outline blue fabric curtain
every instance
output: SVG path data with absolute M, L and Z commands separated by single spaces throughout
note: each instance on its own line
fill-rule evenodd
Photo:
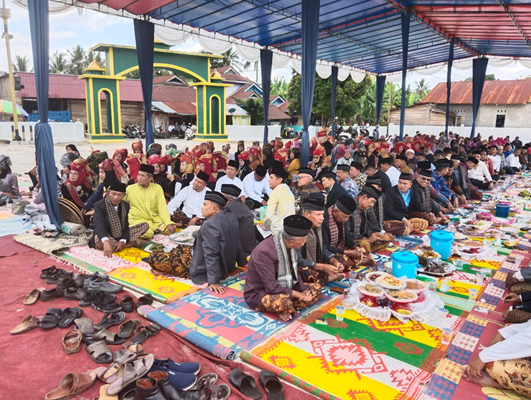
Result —
M 308 129 L 310 123 L 314 90 L 316 68 L 318 31 L 320 8 L 320 0 L 302 0 L 302 55 L 301 78 L 301 107 L 303 123 L 303 129 L 301 153 L 301 166 L 307 167 L 309 160 L 309 134 Z
M 336 105 L 337 82 L 338 74 L 338 67 L 334 66 L 333 65 L 331 70 L 332 72 L 331 76 L 332 78 L 331 105 L 331 110 L 332 124 L 333 126 L 335 121 Z
M 379 136 L 379 122 L 382 108 L 386 79 L 386 75 L 381 75 L 376 77 L 376 119 L 375 123 L 376 127 L 376 138 L 380 137 Z
M 488 58 L 479 58 L 473 60 L 473 120 L 470 137 L 472 138 L 475 136 L 475 132 L 477 115 L 479 110 L 480 104 L 484 83 L 488 62 Z
M 154 136 L 151 118 L 152 93 L 153 83 L 154 42 L 154 24 L 147 21 L 135 19 L 134 22 L 135 40 L 137 49 L 137 54 L 139 69 L 145 114 L 146 149 L 154 142 Z
M 272 64 L 273 53 L 269 50 L 262 49 L 260 52 L 261 74 L 262 78 L 263 102 L 264 112 L 264 135 L 263 144 L 268 143 L 268 116 L 270 89 L 271 76 Z
M 402 88 L 401 99 L 400 122 L 400 139 L 402 139 L 404 135 L 405 114 L 406 100 L 406 81 L 408 62 L 409 33 L 410 27 L 410 13 L 409 11 L 401 15 L 402 41 Z
M 39 180 L 44 197 L 45 206 L 51 222 L 59 229 L 63 221 L 59 207 L 57 189 L 57 173 L 55 164 L 53 139 L 51 128 L 48 122 L 49 57 L 49 34 L 48 1 L 36 0 L 28 0 L 28 7 L 34 67 L 38 113 L 40 121 L 35 127 L 35 141 Z
M 447 69 L 447 83 L 446 81 L 447 93 L 446 111 L 445 122 L 445 135 L 448 140 L 448 131 L 450 112 L 450 108 L 451 86 L 451 79 L 452 69 L 454 57 L 454 40 L 450 44 L 449 55 Z

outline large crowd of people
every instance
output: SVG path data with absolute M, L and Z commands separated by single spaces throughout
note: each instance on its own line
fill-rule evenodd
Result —
M 234 154 L 228 144 L 217 150 L 211 141 L 178 150 L 174 144 L 163 150 L 160 144 L 155 143 L 145 150 L 141 141 L 133 143 L 131 149 L 118 148 L 110 158 L 107 153 L 95 151 L 83 158 L 74 145 L 69 145 L 61 158 L 57 178 L 57 193 L 81 212 L 85 226 L 93 229 L 94 234 L 89 246 L 101 250 L 108 257 L 126 247 L 139 245 L 139 239 L 149 240 L 156 234 L 170 235 L 182 228 L 195 227 L 195 240 L 191 251 L 177 252 L 166 258 L 149 257 L 154 271 L 163 271 L 191 279 L 195 284 L 208 286 L 213 292 L 224 293 L 225 287 L 220 284 L 237 265 L 248 267 L 243 297 L 250 307 L 258 311 L 278 313 L 282 320 L 289 320 L 295 312 L 316 302 L 323 286 L 332 281 L 342 279 L 348 270 L 363 265 L 374 265 L 371 253 L 384 248 L 399 235 L 408 234 L 424 224 L 447 224 L 449 213 L 472 200 L 482 199 L 482 190 L 492 189 L 494 183 L 505 175 L 512 175 L 531 168 L 531 143 L 524 145 L 518 138 L 465 138 L 451 133 L 437 137 L 420 134 L 398 138 L 360 136 L 356 140 L 338 141 L 324 128 L 310 142 L 310 163 L 302 165 L 300 139 L 283 141 L 278 138 L 262 146 L 256 141 L 249 148 L 240 140 Z M 466 372 L 472 377 L 477 377 L 482 366 L 516 350 L 520 342 L 513 339 L 523 329 L 531 329 L 524 326 L 517 328 L 504 328 L 494 341 L 501 350 L 482 352 Z M 0 206 L 21 198 L 16 176 L 11 171 L 11 159 L 0 154 Z M 31 171 L 33 204 L 29 205 L 32 215 L 46 213 L 39 185 L 38 167 Z

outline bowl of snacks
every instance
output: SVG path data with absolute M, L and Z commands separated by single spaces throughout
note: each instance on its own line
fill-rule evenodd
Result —
M 417 279 L 406 279 L 405 281 L 407 290 L 414 293 L 421 293 L 427 290 L 428 289 L 428 285 L 424 282 Z
M 365 284 L 360 284 L 357 286 L 357 290 L 362 294 L 365 296 L 374 297 L 379 297 L 384 295 L 384 290 L 380 287 L 377 285 L 373 283 L 367 283 Z
M 377 278 L 388 274 L 382 271 L 375 271 L 373 272 L 368 273 L 365 275 L 365 279 L 369 282 L 375 282 Z
M 404 290 L 389 290 L 389 291 L 385 293 L 386 297 L 392 301 L 396 303 L 410 303 L 416 300 L 417 300 L 418 296 L 417 294 L 410 291 Z
M 406 283 L 403 281 L 391 275 L 387 274 L 385 274 L 385 275 L 378 278 L 377 278 L 375 282 L 380 286 L 387 289 L 392 289 L 396 290 L 399 289 L 403 289 L 406 287 Z
M 430 260 L 435 259 L 441 259 L 442 257 L 439 253 L 435 252 L 432 248 L 428 246 L 425 246 L 420 248 L 413 251 L 412 253 L 418 256 L 420 266 L 426 266 Z

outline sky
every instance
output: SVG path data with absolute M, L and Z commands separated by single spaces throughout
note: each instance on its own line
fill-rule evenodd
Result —
M 75 9 L 66 13 L 50 15 L 50 58 L 54 52 L 65 52 L 78 44 L 87 50 L 98 43 L 104 43 L 135 46 L 133 23 L 131 19 L 114 16 L 87 10 L 80 16 Z M 28 15 L 27 10 L 13 4 L 11 0 L 7 0 L 6 5 L 11 11 L 11 18 L 9 22 L 9 31 L 15 37 L 11 41 L 11 51 L 13 60 L 16 55 L 28 57 L 30 68 L 33 65 Z M 514 63 L 506 67 L 500 68 L 488 67 L 487 74 L 495 74 L 496 79 L 521 79 L 531 75 L 531 71 Z M 438 83 L 446 81 L 446 70 L 444 69 L 433 75 L 426 76 L 415 72 L 408 73 L 407 83 L 414 87 L 416 82 L 423 78 L 427 80 L 431 89 Z M 193 52 L 200 52 L 203 48 L 191 37 L 187 42 L 172 48 L 174 50 Z M 286 68 L 273 69 L 272 78 L 285 78 L 289 83 L 292 73 L 289 64 Z M 7 58 L 4 38 L 0 40 L 0 70 L 7 71 Z M 471 76 L 471 71 L 453 69 L 452 81 L 461 81 Z M 257 72 L 252 70 L 242 73 L 254 80 Z

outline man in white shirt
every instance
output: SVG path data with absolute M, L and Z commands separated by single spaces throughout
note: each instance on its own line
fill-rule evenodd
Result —
M 521 171 L 521 165 L 519 161 L 519 157 L 521 150 L 521 148 L 517 148 L 515 149 L 514 149 L 513 153 L 508 155 L 505 159 L 505 165 L 506 173 L 509 168 L 512 172 L 512 174 L 513 174 Z M 511 174 L 511 171 L 507 173 Z
M 492 146 L 490 147 L 489 148 L 489 156 L 488 156 L 492 161 L 493 165 L 493 169 L 495 173 L 495 174 L 499 174 L 501 167 L 501 158 L 498 154 L 498 151 L 496 146 Z
M 473 153 L 473 157 L 474 157 L 479 161 L 478 165 L 478 169 L 480 169 L 484 177 L 487 182 L 492 182 L 493 180 L 491 175 L 486 164 L 481 159 L 481 151 L 479 150 L 474 150 Z
M 401 173 L 397 168 L 393 166 L 393 160 L 390 156 L 381 160 L 379 166 L 381 171 L 385 172 L 388 177 L 389 177 L 391 184 L 391 186 L 396 186 L 398 183 L 399 177 Z
M 468 170 L 468 175 L 470 180 L 472 184 L 483 190 L 489 190 L 493 188 L 492 178 L 490 178 L 490 174 L 486 171 L 490 180 L 488 180 L 483 169 L 481 169 L 479 165 L 480 161 L 475 157 L 471 156 L 467 159 L 466 163 Z
M 259 208 L 263 206 L 267 205 L 267 200 L 272 190 L 269 185 L 269 175 L 266 168 L 262 165 L 258 165 L 253 173 L 249 173 L 243 180 L 243 194 L 246 199 L 253 202 L 253 209 Z
M 195 225 L 198 219 L 202 219 L 202 208 L 206 192 L 211 190 L 206 186 L 209 179 L 209 175 L 202 171 L 199 171 L 191 184 L 183 189 L 168 203 L 167 207 L 170 215 L 173 215 L 175 211 L 180 209 L 182 205 L 182 210 L 187 217 L 191 219 L 188 225 Z
M 237 161 L 233 160 L 229 160 L 226 169 L 226 174 L 218 179 L 215 187 L 215 191 L 221 192 L 221 186 L 224 184 L 229 184 L 237 186 L 241 190 L 243 190 L 243 183 L 236 175 L 238 171 L 239 166 Z M 241 201 L 245 201 L 244 197 Z

